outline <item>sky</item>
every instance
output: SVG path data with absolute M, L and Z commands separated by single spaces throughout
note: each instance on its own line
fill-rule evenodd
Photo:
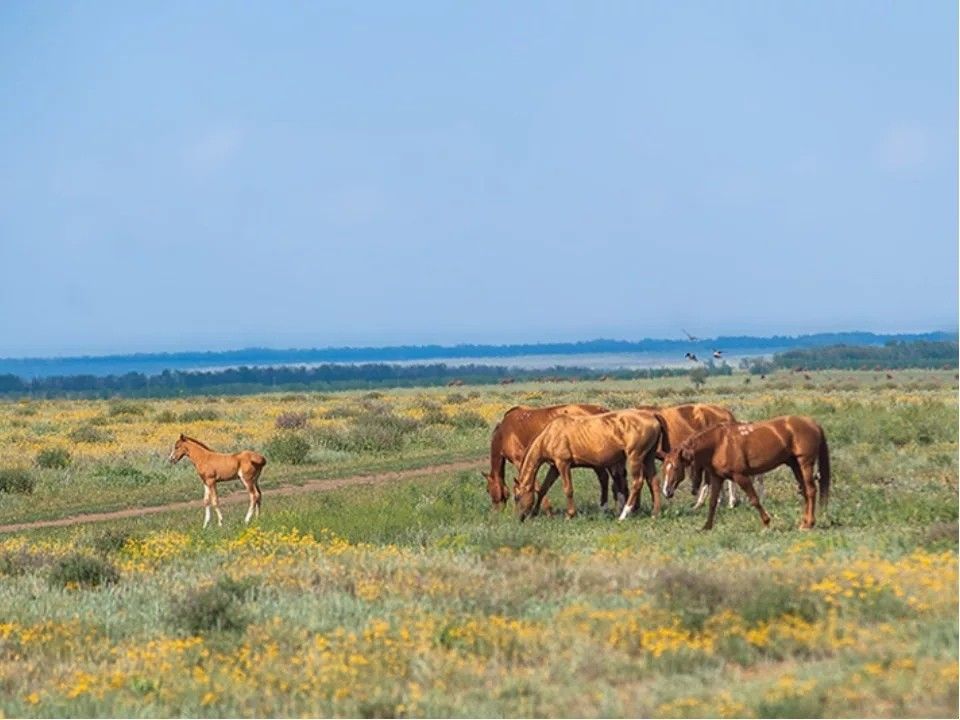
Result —
M 840 330 L 921 331 L 958 328 L 957 4 L 937 1 L 646 2 L 272 2 L 38 2 L 5 0 L 0 15 L 0 356 L 469 342 L 503 343 L 618 338 L 789 334 Z

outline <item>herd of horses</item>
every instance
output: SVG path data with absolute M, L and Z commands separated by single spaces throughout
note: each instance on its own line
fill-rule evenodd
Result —
M 709 404 L 693 403 L 674 406 L 645 406 L 615 411 L 593 404 L 567 404 L 544 407 L 516 406 L 507 411 L 492 433 L 489 472 L 483 472 L 494 508 L 505 508 L 509 497 L 505 476 L 507 461 L 517 470 L 512 492 L 520 520 L 551 508 L 545 496 L 558 477 L 562 479 L 568 518 L 576 515 L 571 469 L 591 468 L 599 480 L 601 508 L 608 507 L 611 484 L 621 521 L 637 508 L 644 483 L 652 494 L 652 516 L 660 513 L 662 494 L 669 498 L 689 473 L 698 508 L 709 490 L 710 502 L 705 530 L 712 529 L 723 482 L 727 480 L 730 506 L 735 502 L 734 486 L 738 486 L 758 512 L 765 527 L 771 522 L 753 482 L 762 487 L 761 475 L 784 464 L 792 470 L 805 505 L 801 529 L 814 527 L 818 491 L 822 510 L 826 509 L 830 487 L 830 464 L 828 444 L 822 427 L 810 417 L 791 415 L 760 422 L 739 423 L 729 409 Z M 220 526 L 223 520 L 218 501 L 217 483 L 240 479 L 250 496 L 245 524 L 260 513 L 262 495 L 258 481 L 267 461 L 261 454 L 247 450 L 232 454 L 217 453 L 199 440 L 180 434 L 168 459 L 173 464 L 185 456 L 192 461 L 204 486 L 204 529 L 209 525 L 213 508 Z M 542 484 L 537 482 L 538 471 L 545 464 L 550 465 Z M 656 460 L 661 462 L 661 482 L 657 482 Z
M 652 495 L 652 516 L 660 514 L 662 494 L 670 499 L 681 481 L 690 474 L 693 494 L 711 493 L 705 530 L 712 529 L 723 482 L 728 480 L 730 503 L 734 502 L 733 485 L 738 486 L 757 510 L 765 527 L 771 522 L 754 485 L 754 478 L 784 464 L 792 470 L 805 505 L 801 529 L 814 527 L 818 490 L 821 507 L 825 510 L 829 498 L 830 466 L 828 443 L 822 427 L 810 417 L 791 415 L 760 422 L 739 423 L 728 409 L 714 405 L 694 403 L 668 407 L 646 406 L 616 411 L 592 404 L 569 404 L 538 408 L 525 406 L 511 408 L 492 432 L 489 472 L 483 473 L 493 506 L 503 508 L 509 501 L 504 473 L 507 461 L 517 469 L 513 495 L 521 521 L 547 507 L 545 496 L 558 477 L 562 478 L 568 518 L 576 515 L 571 468 L 593 468 L 600 483 L 601 507 L 606 507 L 609 500 L 608 483 L 612 483 L 621 521 L 636 509 L 644 483 Z M 542 484 L 537 483 L 538 470 L 546 463 L 550 467 Z M 661 463 L 662 484 L 656 480 L 658 459 Z

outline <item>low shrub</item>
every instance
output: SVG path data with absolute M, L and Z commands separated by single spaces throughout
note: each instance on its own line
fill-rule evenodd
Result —
M 290 430 L 291 429 L 301 429 L 307 426 L 309 417 L 307 413 L 301 412 L 284 412 L 277 416 L 274 426 L 278 429 Z
M 319 429 L 316 435 L 317 441 L 321 446 L 335 451 L 374 454 L 381 454 L 398 451 L 402 448 L 406 437 L 420 428 L 420 423 L 414 419 L 403 417 L 388 412 L 379 415 L 367 414 L 358 416 L 345 428 L 328 427 Z
M 124 416 L 143 416 L 145 413 L 145 406 L 128 401 L 118 401 L 110 404 L 108 413 L 111 417 Z
M 211 408 L 198 408 L 185 411 L 178 416 L 179 421 L 185 423 L 203 421 L 211 421 L 218 420 L 220 416 L 219 412 Z
M 0 470 L 0 492 L 12 494 L 32 494 L 35 487 L 35 479 L 32 473 L 25 468 L 11 468 Z
M 166 424 L 171 424 L 177 422 L 177 415 L 173 411 L 166 409 L 168 410 L 163 410 L 158 413 L 155 418 L 156 422 Z
M 702 628 L 705 621 L 721 607 L 727 598 L 728 590 L 721 582 L 711 576 L 677 567 L 661 570 L 654 578 L 653 589 L 665 605 L 678 615 L 685 626 L 691 629 L 698 630 Z
M 114 436 L 110 431 L 102 429 L 90 424 L 77 427 L 69 433 L 69 438 L 75 442 L 82 443 L 105 443 L 113 440 Z
M 64 448 L 54 447 L 42 449 L 37 455 L 35 461 L 37 466 L 47 469 L 60 469 L 68 467 L 71 460 L 71 456 L 68 450 Z
M 480 415 L 473 411 L 461 411 L 449 417 L 449 423 L 459 430 L 467 430 L 477 428 L 483 428 L 487 426 L 486 420 Z
M 276 434 L 268 440 L 264 448 L 265 455 L 272 461 L 293 465 L 298 465 L 305 462 L 311 448 L 309 441 L 297 432 L 284 431 Z
M 238 581 L 227 578 L 222 578 L 212 585 L 195 589 L 172 601 L 167 616 L 167 623 L 174 629 L 191 636 L 203 635 L 213 632 L 240 632 L 249 624 L 249 619 L 242 607 L 242 600 L 255 589 L 255 581 Z
M 119 578 L 119 574 L 115 567 L 104 560 L 80 554 L 74 554 L 63 558 L 53 567 L 48 577 L 48 582 L 51 587 L 67 587 L 74 586 L 90 588 L 117 582 Z

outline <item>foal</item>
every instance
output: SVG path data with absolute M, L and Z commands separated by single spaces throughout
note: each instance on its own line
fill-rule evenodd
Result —
M 200 441 L 181 434 L 174 446 L 169 458 L 170 463 L 176 463 L 185 455 L 192 461 L 205 487 L 203 502 L 205 512 L 203 529 L 209 525 L 211 515 L 210 510 L 211 505 L 216 512 L 218 520 L 218 526 L 222 526 L 223 519 L 218 504 L 217 483 L 240 478 L 250 496 L 250 504 L 244 522 L 248 524 L 253 516 L 259 517 L 262 496 L 259 485 L 259 476 L 267 460 L 261 455 L 252 451 L 243 451 L 232 454 L 224 454 L 216 452 Z

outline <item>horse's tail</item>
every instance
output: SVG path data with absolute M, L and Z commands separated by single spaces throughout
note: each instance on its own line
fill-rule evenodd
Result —
M 828 505 L 831 480 L 831 471 L 830 464 L 829 449 L 826 435 L 821 428 L 821 440 L 819 448 L 818 464 L 819 486 L 819 492 L 822 511 L 825 513 Z
M 657 442 L 653 450 L 656 452 L 658 459 L 662 459 L 662 457 L 672 449 L 670 445 L 668 429 L 668 425 L 663 415 L 659 411 L 652 414 L 659 424 L 660 430 Z

